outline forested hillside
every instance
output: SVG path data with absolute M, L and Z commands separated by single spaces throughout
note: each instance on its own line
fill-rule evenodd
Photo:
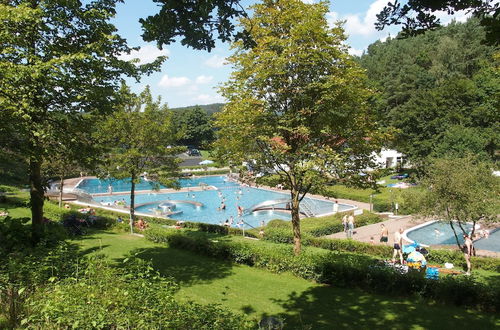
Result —
M 429 156 L 458 155 L 469 152 L 479 155 L 482 159 L 494 159 L 497 151 L 500 134 L 499 120 L 500 90 L 498 49 L 483 44 L 485 33 L 477 20 L 471 19 L 466 23 L 455 23 L 419 36 L 406 39 L 389 39 L 384 42 L 378 41 L 368 47 L 367 53 L 359 59 L 366 71 L 373 87 L 380 92 L 373 102 L 381 122 L 387 126 L 393 126 L 398 129 L 394 143 L 396 148 L 405 153 L 415 162 Z
M 176 111 L 183 111 L 195 108 L 200 108 L 207 112 L 210 115 L 221 110 L 224 105 L 224 103 L 213 103 L 215 104 L 202 105 L 198 105 L 183 107 L 172 108 L 171 110 Z

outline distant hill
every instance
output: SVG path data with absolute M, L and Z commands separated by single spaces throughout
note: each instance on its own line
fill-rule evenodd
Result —
M 210 115 L 216 112 L 222 111 L 221 110 L 224 105 L 224 103 L 213 103 L 215 104 L 202 105 L 198 105 L 183 107 L 173 108 L 170 110 L 177 111 L 185 111 L 185 110 L 197 107 L 199 107 L 206 111 Z

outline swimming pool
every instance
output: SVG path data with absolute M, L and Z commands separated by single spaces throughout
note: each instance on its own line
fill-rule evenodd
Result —
M 78 183 L 77 188 L 81 189 L 90 194 L 107 193 L 109 192 L 109 186 L 111 186 L 114 193 L 123 192 L 125 193 L 130 192 L 131 184 L 129 179 L 117 180 L 103 180 L 95 178 L 90 178 L 88 179 L 84 179 Z M 229 181 L 223 176 L 204 176 L 206 177 L 184 178 L 179 179 L 180 187 L 197 187 L 203 184 L 219 187 L 238 187 L 239 184 L 235 182 Z M 144 180 L 143 178 L 140 178 L 140 182 L 136 184 L 135 191 L 148 190 L 152 190 L 156 186 L 154 182 Z M 160 188 L 167 188 L 164 186 L 160 185 Z
M 278 202 L 289 198 L 289 193 L 273 191 L 250 187 L 243 187 L 239 183 L 227 180 L 226 176 L 208 176 L 185 179 L 180 179 L 181 187 L 198 187 L 202 184 L 216 187 L 216 190 L 190 191 L 165 193 L 155 192 L 141 193 L 135 195 L 136 211 L 153 215 L 157 214 L 162 211 L 162 202 L 174 201 L 175 207 L 171 211 L 176 212 L 168 217 L 175 219 L 217 224 L 233 217 L 234 223 L 238 223 L 238 213 L 237 206 L 241 206 L 245 210 L 251 210 L 255 206 L 267 201 L 277 201 L 274 208 L 282 208 L 286 207 L 286 202 Z M 273 210 L 273 205 L 269 205 L 267 210 L 261 210 L 249 213 L 245 212 L 242 218 L 248 224 L 255 227 L 260 225 L 261 221 L 268 221 L 274 219 L 290 220 L 290 213 L 277 210 Z M 316 215 L 328 214 L 333 212 L 333 202 L 310 198 L 305 198 L 301 204 L 303 208 L 307 206 Z M 107 192 L 109 182 L 92 179 L 85 179 L 77 187 L 90 193 Z M 124 200 L 128 205 L 130 201 L 130 195 L 126 193 L 113 193 L 113 195 L 103 196 L 94 196 L 95 200 L 104 204 Z M 113 191 L 126 191 L 126 187 L 130 188 L 130 184 L 121 179 L 122 182 L 112 181 Z M 354 206 L 346 204 L 339 204 L 339 211 L 354 209 Z M 145 190 L 151 190 L 151 186 L 148 182 L 144 182 L 139 186 Z M 223 199 L 227 209 L 222 211 L 218 210 Z M 196 205 L 192 202 L 202 203 L 202 205 Z
M 448 222 L 436 221 L 412 228 L 406 232 L 406 236 L 410 239 L 421 244 L 430 245 L 456 245 L 456 240 L 453 232 Z M 491 233 L 488 239 L 484 238 L 474 242 L 476 249 L 481 249 L 500 252 L 500 231 L 498 230 L 492 233 Z M 464 243 L 461 229 L 455 224 L 455 229 L 457 233 L 460 244 Z M 472 229 L 472 224 L 466 224 L 465 229 L 469 233 Z
M 475 242 L 474 243 L 474 247 L 475 245 L 476 249 L 486 250 L 500 252 L 500 229 L 496 229 L 495 231 L 491 232 L 488 238 L 482 238 Z

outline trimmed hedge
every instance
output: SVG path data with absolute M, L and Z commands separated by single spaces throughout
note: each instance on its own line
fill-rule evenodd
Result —
M 346 287 L 356 286 L 369 291 L 383 293 L 401 294 L 405 295 L 413 294 L 426 298 L 493 311 L 499 310 L 500 304 L 500 292 L 480 283 L 475 282 L 472 277 L 444 277 L 437 280 L 426 280 L 421 272 L 411 272 L 407 274 L 401 274 L 394 269 L 380 264 L 378 260 L 373 257 L 360 254 L 335 252 L 312 248 L 304 248 L 302 254 L 298 256 L 293 255 L 292 246 L 262 242 L 252 242 L 224 240 L 211 240 L 206 236 L 188 231 L 158 230 L 151 229 L 144 232 L 147 239 L 160 243 L 168 243 L 171 247 L 189 250 L 201 254 L 267 269 L 274 272 L 283 272 L 288 271 L 297 276 L 323 283 Z

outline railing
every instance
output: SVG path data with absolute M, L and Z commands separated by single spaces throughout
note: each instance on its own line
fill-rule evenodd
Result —
M 315 211 L 314 213 L 315 206 L 311 200 L 307 198 L 305 198 L 301 201 L 300 208 L 302 208 L 304 213 L 305 214 L 309 217 L 314 217 L 315 215 Z

